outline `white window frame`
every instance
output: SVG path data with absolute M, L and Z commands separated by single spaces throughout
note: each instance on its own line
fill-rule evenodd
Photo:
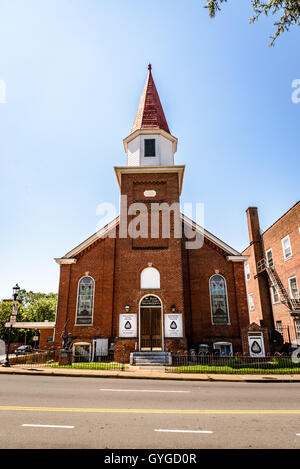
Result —
M 231 342 L 214 342 L 213 345 L 213 349 L 216 350 L 220 350 L 221 348 L 221 346 L 230 346 L 230 355 L 224 355 L 227 356 L 233 356 L 233 347 Z M 222 356 L 221 353 L 220 356 Z
M 290 293 L 291 298 L 294 299 L 299 299 L 299 291 L 297 279 L 296 275 L 289 277 L 288 280 L 289 287 Z M 296 298 L 294 297 L 292 288 L 291 287 L 291 280 L 292 280 L 294 279 L 296 280 L 297 292 Z
M 300 320 L 295 319 L 294 321 L 295 333 L 297 344 L 298 345 L 300 345 Z
M 275 305 L 280 303 L 280 295 L 278 291 L 274 285 L 271 286 L 272 303 L 272 304 L 276 304 Z M 274 290 L 275 290 L 278 296 L 278 301 L 275 301 Z
M 249 311 L 251 311 L 251 312 L 255 310 L 253 295 L 253 293 L 249 293 L 248 296 Z M 252 298 L 252 302 L 251 304 L 250 297 Z
M 274 265 L 274 259 L 272 249 L 271 247 L 270 249 L 266 250 L 266 259 L 268 267 L 273 267 Z M 272 266 L 269 265 L 268 253 L 271 252 L 272 262 Z
M 160 274 L 159 270 L 154 267 L 150 266 L 144 268 L 141 273 L 140 276 L 140 288 L 145 290 L 160 289 Z
M 245 273 L 246 281 L 248 282 L 251 278 L 250 268 L 250 264 L 246 264 L 248 265 L 245 265 Z
M 292 251 L 290 237 L 288 234 L 286 237 L 285 237 L 281 240 L 283 252 L 284 258 L 284 260 L 290 260 L 288 259 L 292 258 Z M 291 254 L 288 256 L 286 256 L 285 250 L 284 243 L 287 239 L 289 242 L 289 246 Z

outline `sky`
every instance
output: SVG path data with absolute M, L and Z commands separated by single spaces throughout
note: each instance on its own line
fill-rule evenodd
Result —
M 0 215 L 1 219 L 0 242 L 1 249 L 0 298 L 9 298 L 16 282 L 28 291 L 57 292 L 59 279 L 59 267 L 53 259 L 62 256 L 95 232 L 98 223 L 97 206 L 104 201 L 119 206 L 119 191 L 113 167 L 127 164 L 122 141 L 130 132 L 147 74 L 147 65 L 151 62 L 153 75 L 171 132 L 179 139 L 175 162 L 186 166 L 181 202 L 204 203 L 205 228 L 240 252 L 249 244 L 245 210 L 250 206 L 258 206 L 261 226 L 263 231 L 299 200 L 299 130 L 300 104 L 292 101 L 292 83 L 300 77 L 300 30 L 295 27 L 276 41 L 275 47 L 268 47 L 273 30 L 273 18 L 262 17 L 255 25 L 248 24 L 251 13 L 250 1 L 229 0 L 215 19 L 209 19 L 204 0 L 39 0 L 0 0 Z

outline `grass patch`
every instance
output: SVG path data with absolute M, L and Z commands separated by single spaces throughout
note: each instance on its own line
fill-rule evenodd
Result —
M 239 367 L 221 366 L 214 366 L 198 365 L 193 366 L 182 366 L 169 371 L 176 373 L 193 373 L 216 374 L 300 374 L 300 367 L 282 368 L 274 366 L 274 367 L 266 367 L 257 368 L 245 367 L 237 368 Z
M 60 366 L 57 361 L 54 363 L 49 363 L 45 365 L 46 367 L 55 368 L 81 369 L 98 370 L 124 370 L 128 367 L 122 364 L 116 363 L 91 362 L 83 363 L 74 363 L 71 365 L 66 365 Z

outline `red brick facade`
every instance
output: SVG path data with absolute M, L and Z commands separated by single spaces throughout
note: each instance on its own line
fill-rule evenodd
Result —
M 184 227 L 189 226 L 187 220 L 178 213 L 178 217 L 171 216 L 171 236 L 163 236 L 162 229 L 163 213 L 159 214 L 159 231 L 156 237 L 151 236 L 152 220 L 149 211 L 140 217 L 141 222 L 149 222 L 146 236 L 123 236 L 123 227 L 128 228 L 134 220 L 135 214 L 128 214 L 128 208 L 137 203 L 149 208 L 151 204 L 179 204 L 184 166 L 174 166 L 173 159 L 177 146 L 177 139 L 170 134 L 150 69 L 132 132 L 126 139 L 125 151 L 130 145 L 128 166 L 115 168 L 122 196 L 127 196 L 126 202 L 121 204 L 120 219 L 115 223 L 116 237 L 110 237 L 109 229 L 91 237 L 64 257 L 58 260 L 61 269 L 54 343 L 57 348 L 61 347 L 61 336 L 65 323 L 69 319 L 68 330 L 72 335 L 74 342 L 90 343 L 97 338 L 108 338 L 110 343 L 114 343 L 115 359 L 128 361 L 130 352 L 141 350 L 141 337 L 140 302 L 145 295 L 157 295 L 162 305 L 161 323 L 162 350 L 182 353 L 203 343 L 209 345 L 212 352 L 214 343 L 232 343 L 233 353 L 249 353 L 243 345 L 242 333 L 249 325 L 243 259 L 239 253 L 206 231 L 203 246 L 196 249 L 186 249 L 186 234 L 182 237 L 175 236 L 176 221 Z M 210 280 L 214 274 L 222 275 L 226 282 L 229 317 L 228 324 L 212 324 Z M 79 281 L 86 276 L 94 278 L 94 304 L 92 325 L 76 325 L 76 315 Z M 128 310 L 137 317 L 137 338 L 119 338 L 119 317 Z M 182 336 L 164 338 L 164 324 L 165 314 L 182 315 Z M 159 289 L 141 289 L 141 271 L 150 266 L 158 270 L 160 277 Z M 143 138 L 155 140 L 158 150 L 157 155 L 143 153 Z M 219 314 L 223 314 L 219 304 Z
M 291 295 L 289 284 L 289 279 L 295 276 L 299 288 L 300 276 L 300 201 L 287 212 L 261 235 L 259 231 L 259 221 L 256 207 L 250 207 L 247 211 L 250 240 L 250 246 L 242 253 L 250 258 L 244 263 L 250 267 L 250 280 L 246 281 L 247 294 L 253 294 L 254 309 L 249 311 L 250 321 L 272 328 L 278 329 L 283 328 L 284 343 L 297 343 L 295 323 L 295 318 L 291 316 L 291 312 L 287 306 L 279 300 L 275 302 L 270 287 L 270 282 L 265 274 L 257 276 L 257 264 L 264 256 L 266 259 L 266 252 L 271 249 L 274 266 L 283 285 L 290 297 Z M 286 260 L 283 251 L 282 240 L 287 236 L 289 236 L 292 255 Z M 298 342 L 300 345 L 300 336 L 298 336 Z

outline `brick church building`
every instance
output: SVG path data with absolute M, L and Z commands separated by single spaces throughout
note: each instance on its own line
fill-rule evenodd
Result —
M 177 138 L 171 134 L 158 94 L 149 64 L 148 75 L 130 134 L 123 140 L 128 164 L 114 168 L 121 195 L 120 216 L 55 262 L 60 265 L 60 278 L 57 310 L 53 341 L 56 348 L 61 348 L 62 341 L 61 336 L 67 321 L 67 331 L 73 335 L 73 353 L 94 361 L 112 349 L 116 360 L 132 358 L 142 352 L 148 352 L 169 360 L 170 352 L 183 353 L 202 344 L 207 345 L 211 351 L 226 355 L 239 353 L 249 355 L 251 346 L 250 336 L 260 334 L 259 327 L 250 328 L 245 281 L 244 264 L 247 258 L 176 210 L 170 212 L 170 231 L 168 236 L 164 233 L 164 218 L 170 206 L 177 207 L 180 200 L 185 166 L 174 164 L 174 155 L 177 149 Z M 196 249 L 192 242 L 198 237 L 200 242 Z M 269 350 L 267 340 L 263 351 Z M 148 228 L 146 232 L 139 228 L 143 226 Z M 178 227 L 183 232 L 178 237 Z M 139 213 L 138 220 L 133 216 Z

